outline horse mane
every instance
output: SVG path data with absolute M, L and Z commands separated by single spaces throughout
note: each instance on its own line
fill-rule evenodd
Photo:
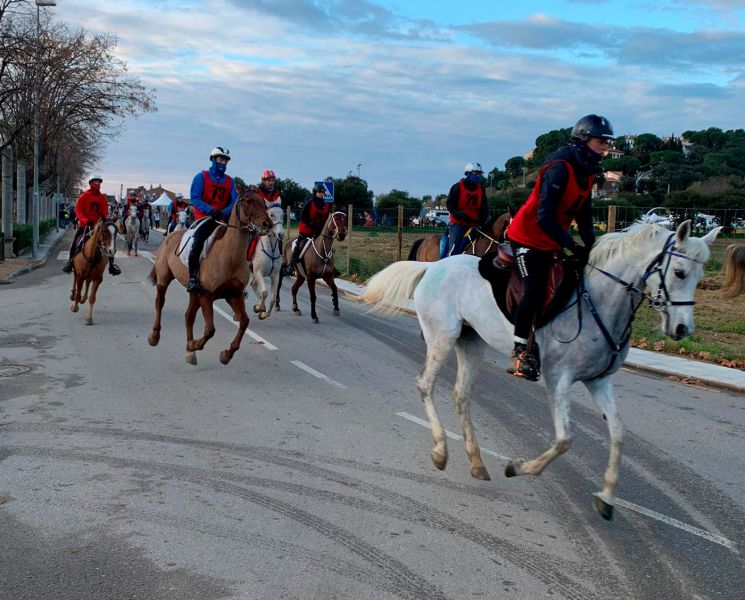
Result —
M 661 225 L 641 221 L 637 221 L 625 230 L 604 235 L 600 238 L 591 251 L 590 259 L 594 265 L 601 266 L 607 263 L 618 255 L 624 255 L 643 256 L 649 252 L 651 243 L 659 238 L 675 234 Z M 681 246 L 676 246 L 676 250 L 699 262 L 704 263 L 709 259 L 710 252 L 709 246 L 699 238 L 689 236 L 685 244 Z M 655 250 L 662 250 L 661 246 Z

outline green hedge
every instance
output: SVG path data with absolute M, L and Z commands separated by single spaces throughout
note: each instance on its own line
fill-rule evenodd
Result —
M 25 249 L 32 245 L 32 228 L 31 224 L 13 223 L 13 238 L 14 236 L 13 250 L 14 254 L 18 255 Z M 39 233 L 40 239 L 50 231 L 56 227 L 56 218 L 51 218 L 46 220 L 40 221 L 39 228 Z

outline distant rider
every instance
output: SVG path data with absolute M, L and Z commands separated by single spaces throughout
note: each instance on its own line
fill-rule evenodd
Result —
M 313 195 L 307 199 L 302 208 L 298 228 L 298 237 L 292 255 L 290 263 L 285 270 L 285 276 L 291 276 L 295 274 L 295 268 L 300 259 L 300 253 L 309 238 L 313 239 L 320 235 L 331 211 L 331 202 L 325 202 L 325 188 L 322 184 L 318 183 L 313 188 Z
M 178 216 L 180 211 L 188 211 L 188 204 L 182 194 L 178 193 L 171 204 L 170 211 L 170 218 L 166 233 L 171 233 L 178 224 Z
M 464 168 L 464 177 L 452 186 L 448 194 L 447 205 L 450 215 L 448 255 L 460 254 L 464 251 L 465 245 L 464 236 L 469 229 L 482 227 L 489 218 L 489 209 L 485 189 L 481 181 L 483 172 L 481 165 L 477 162 L 468 162 Z
M 100 192 L 102 177 L 95 175 L 89 179 L 89 189 L 83 192 L 77 201 L 75 209 L 78 225 L 70 248 L 68 261 L 63 268 L 64 273 L 71 273 L 73 268 L 73 261 L 79 241 L 82 237 L 87 227 L 94 228 L 100 219 L 107 219 L 109 208 L 108 202 L 105 195 Z M 109 273 L 113 276 L 119 275 L 121 271 L 118 265 L 114 264 L 114 257 L 109 257 Z
M 511 242 L 516 264 L 524 286 L 524 294 L 515 311 L 514 346 L 507 372 L 535 382 L 540 376 L 538 359 L 532 347 L 528 352 L 528 341 L 534 321 L 542 307 L 549 270 L 555 251 L 562 251 L 583 266 L 587 263 L 590 251 L 595 241 L 592 218 L 591 192 L 595 177 L 601 170 L 600 163 L 609 150 L 611 141 L 615 139 L 612 126 L 604 117 L 592 114 L 581 118 L 572 129 L 570 143 L 547 157 L 542 167 L 534 188 L 526 202 L 519 210 L 509 226 L 507 234 Z M 569 233 L 572 220 L 576 222 L 583 245 L 577 244 Z
M 212 234 L 219 225 L 218 218 L 227 221 L 237 199 L 237 191 L 233 178 L 226 174 L 227 165 L 231 157 L 229 151 L 221 147 L 215 147 L 210 154 L 211 165 L 209 169 L 198 173 L 193 179 L 190 192 L 190 199 L 193 206 L 196 219 L 207 218 L 194 232 L 188 260 L 189 268 L 189 277 L 187 288 L 188 293 L 199 293 L 202 289 L 198 276 L 200 256 L 206 239 Z

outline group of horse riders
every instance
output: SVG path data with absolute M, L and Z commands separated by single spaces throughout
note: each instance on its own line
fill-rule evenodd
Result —
M 542 166 L 532 192 L 511 221 L 507 232 L 518 272 L 524 286 L 524 295 L 514 310 L 514 348 L 506 372 L 535 382 L 540 376 L 539 359 L 530 334 L 542 306 L 549 269 L 558 253 L 580 265 L 586 264 L 595 239 L 592 221 L 591 190 L 602 161 L 615 137 L 610 121 L 592 113 L 579 119 L 571 131 L 570 143 L 547 157 Z M 196 174 L 191 185 L 190 196 L 196 219 L 206 218 L 194 233 L 188 260 L 189 270 L 188 293 L 196 293 L 202 290 L 199 280 L 199 261 L 205 241 L 229 216 L 238 197 L 235 181 L 226 172 L 231 153 L 223 147 L 215 147 L 210 154 L 210 168 Z M 463 178 L 451 187 L 447 202 L 450 218 L 447 254 L 458 254 L 464 251 L 464 236 L 469 229 L 482 227 L 488 219 L 488 202 L 482 180 L 483 170 L 477 161 L 465 165 Z M 319 235 L 331 211 L 323 186 L 317 184 L 301 211 L 297 241 L 285 274 L 292 275 L 307 241 Z M 72 258 L 85 228 L 108 216 L 108 203 L 100 190 L 101 176 L 94 176 L 89 180 L 90 188 L 82 194 L 75 207 L 79 225 L 70 252 L 70 260 L 63 270 L 70 273 Z M 250 187 L 263 198 L 268 206 L 280 202 L 280 191 L 275 185 L 276 176 L 272 170 L 264 170 L 259 187 Z M 572 221 L 576 222 L 582 244 L 578 244 L 569 233 Z M 110 257 L 109 273 L 116 275 L 121 272 Z M 178 205 L 174 203 L 171 215 L 177 214 Z

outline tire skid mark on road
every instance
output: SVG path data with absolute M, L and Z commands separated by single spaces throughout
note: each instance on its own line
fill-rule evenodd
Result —
M 249 543 L 254 546 L 289 555 L 298 560 L 317 569 L 355 580 L 376 589 L 392 593 L 397 595 L 397 590 L 380 577 L 380 573 L 373 568 L 368 568 L 315 548 L 310 548 L 250 531 L 239 532 L 234 528 L 223 527 L 206 521 L 200 521 L 180 514 L 175 516 L 147 511 L 128 506 L 120 513 L 129 517 L 134 517 L 140 522 L 147 522 L 172 528 L 177 531 L 185 530 L 243 544 Z M 70 500 L 57 498 L 50 501 L 51 505 L 64 506 L 80 511 L 94 512 L 110 517 L 117 517 L 116 511 L 112 511 L 111 505 L 95 504 L 88 502 L 81 503 L 78 499 Z
M 58 427 L 51 430 L 62 433 L 69 431 L 85 432 L 98 435 L 180 444 L 230 452 L 272 464 L 290 468 L 367 493 L 380 500 L 394 504 L 400 512 L 405 507 L 409 512 L 408 520 L 461 537 L 484 548 L 531 575 L 546 585 L 560 590 L 568 599 L 583 600 L 597 598 L 627 598 L 630 594 L 620 591 L 617 596 L 593 593 L 582 583 L 572 579 L 569 573 L 577 572 L 587 581 L 597 581 L 601 577 L 612 582 L 607 589 L 617 591 L 626 589 L 624 584 L 616 577 L 609 574 L 609 569 L 598 565 L 598 557 L 594 553 L 592 561 L 572 562 L 543 552 L 525 548 L 508 539 L 484 532 L 472 525 L 399 493 L 319 466 L 304 462 L 295 457 L 289 457 L 272 449 L 251 447 L 136 432 L 127 432 L 111 429 L 98 429 L 83 427 Z M 30 429 L 39 429 L 33 423 Z
M 392 586 L 389 591 L 402 598 L 416 600 L 423 598 L 435 600 L 448 600 L 441 590 L 411 570 L 401 562 L 327 520 L 279 499 L 224 481 L 222 476 L 215 476 L 214 471 L 132 459 L 128 459 L 76 451 L 65 451 L 32 447 L 18 447 L 8 446 L 9 450 L 14 454 L 41 458 L 99 463 L 116 468 L 125 468 L 159 473 L 198 485 L 207 485 L 217 492 L 238 497 L 288 518 L 318 532 L 335 543 L 344 547 L 384 572 L 384 584 Z

